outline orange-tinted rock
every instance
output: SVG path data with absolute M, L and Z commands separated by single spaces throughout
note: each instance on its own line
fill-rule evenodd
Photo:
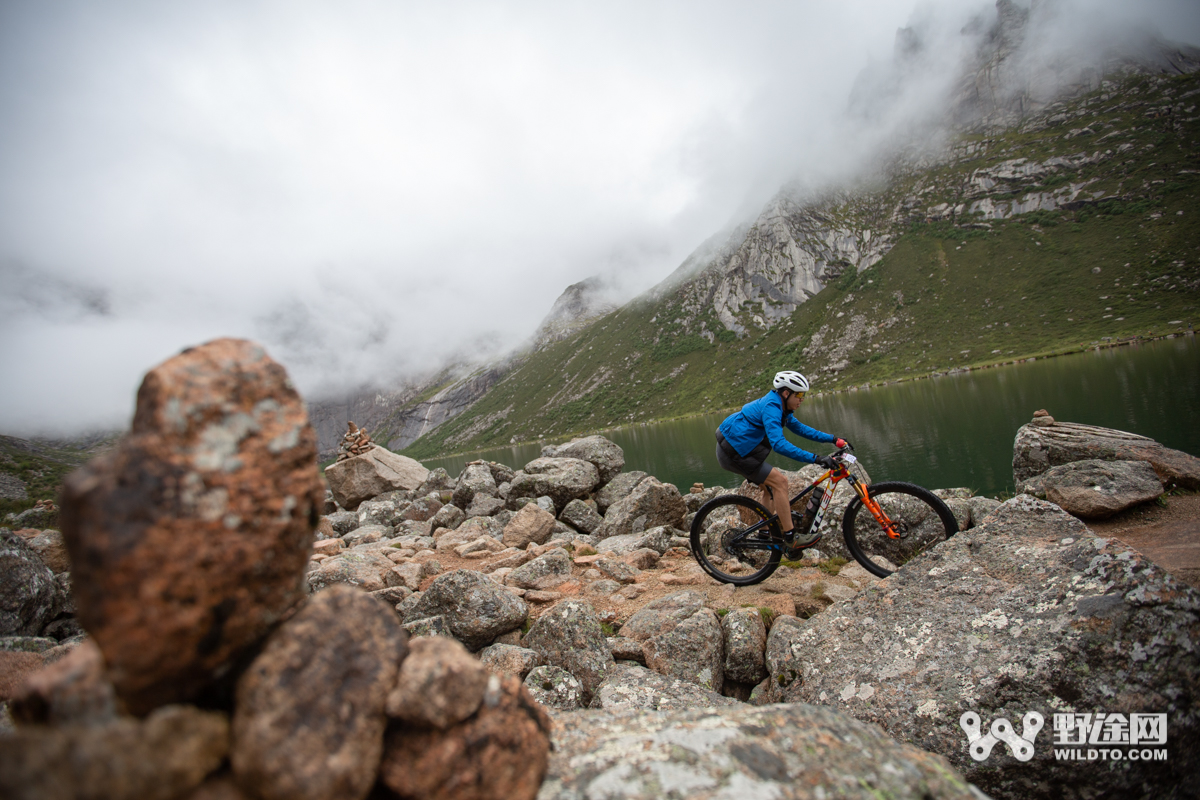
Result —
M 405 652 L 406 636 L 392 607 L 354 587 L 336 585 L 314 595 L 302 609 L 270 636 L 261 653 L 238 681 L 233 726 L 232 768 L 237 782 L 247 793 L 265 800 L 362 800 L 372 788 L 380 759 L 386 722 L 385 705 Z
M 493 677 L 482 706 L 474 716 L 444 731 L 412 726 L 398 726 L 388 732 L 380 775 L 381 782 L 402 797 L 418 800 L 525 800 L 535 797 L 547 770 L 551 723 L 545 711 L 537 705 L 519 680 L 513 676 Z
M 41 653 L 17 651 L 0 651 L 0 702 L 7 702 L 20 693 L 21 689 L 28 678 L 43 668 L 46 659 Z
M 52 725 L 81 724 L 94 725 L 115 718 L 117 709 L 114 690 L 105 673 L 103 659 L 93 640 L 86 640 L 64 657 L 28 677 L 12 703 L 12 712 L 15 719 L 23 723 L 44 723 Z
M 302 402 L 283 368 L 252 342 L 224 338 L 183 352 L 147 373 L 140 389 L 131 432 L 115 449 L 68 477 L 64 491 L 63 530 L 70 553 L 79 620 L 99 645 L 118 693 L 134 713 L 143 714 L 162 704 L 192 698 L 225 673 L 305 595 L 303 580 L 315 523 L 325 495 L 316 463 L 316 438 Z

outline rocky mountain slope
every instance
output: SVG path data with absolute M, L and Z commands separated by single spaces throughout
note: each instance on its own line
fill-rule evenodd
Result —
M 1002 132 L 960 132 L 936 160 L 915 150 L 894 158 L 883 184 L 803 197 L 784 189 L 752 224 L 697 254 L 659 287 L 526 360 L 466 413 L 416 443 L 409 451 L 419 456 L 547 437 L 735 405 L 762 388 L 762 374 L 787 366 L 807 371 L 817 391 L 834 391 L 1099 346 L 1123 339 L 1186 332 L 1196 320 L 1197 254 L 1200 226 L 1193 209 L 1200 182 L 1200 80 L 1195 72 L 1177 75 L 1132 73 L 1099 81 L 1096 89 L 1067 102 L 1054 102 Z

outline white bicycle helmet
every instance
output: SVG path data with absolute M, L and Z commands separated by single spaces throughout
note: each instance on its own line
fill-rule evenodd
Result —
M 773 387 L 777 390 L 786 388 L 795 392 L 807 392 L 809 389 L 809 382 L 803 374 L 795 371 L 781 371 L 776 374 L 773 381 Z

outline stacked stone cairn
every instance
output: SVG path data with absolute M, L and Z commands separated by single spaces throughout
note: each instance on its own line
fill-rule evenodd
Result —
M 364 454 L 374 447 L 366 430 L 358 428 L 353 421 L 348 421 L 348 430 L 339 446 L 337 454 L 337 461 L 341 461 Z
M 1004 502 L 941 489 L 963 532 L 879 582 L 851 563 L 841 573 L 859 577 L 806 620 L 783 588 L 787 567 L 764 585 L 769 609 L 743 606 L 694 567 L 685 533 L 701 504 L 729 490 L 695 484 L 686 495 L 642 472 L 625 472 L 622 449 L 599 435 L 549 447 L 521 469 L 474 460 L 455 478 L 370 444 L 325 469 L 334 510 L 326 514 L 312 431 L 282 369 L 250 342 L 222 340 L 184 353 L 146 375 L 131 436 L 68 481 L 62 510 L 69 584 L 86 634 L 34 654 L 16 680 L 0 684 L 17 727 L 0 737 L 0 796 L 202 798 L 508 798 L 806 796 L 978 798 L 976 784 L 996 797 L 1167 796 L 1197 771 L 1200 595 L 1119 541 L 1100 539 L 1054 503 L 1024 493 Z M 1017 479 L 1048 493 L 1053 469 L 1081 460 L 1140 461 L 1177 486 L 1200 477 L 1189 456 L 1106 431 L 1091 439 L 1042 415 L 1018 434 L 1014 457 Z M 1055 759 L 1050 720 L 1062 711 L 1162 713 L 1168 715 L 1168 761 L 1096 764 Z M 984 763 L 971 758 L 959 719 L 969 710 L 988 723 L 1037 711 L 1048 721 L 1031 760 L 1021 761 L 998 744 Z M 0 617 L 5 632 L 45 633 L 59 610 L 30 600 L 25 616 Z M 5 546 L 36 567 L 52 548 L 5 532 Z M 649 583 L 677 587 L 619 619 L 609 608 L 637 598 Z M 29 580 L 53 599 L 54 571 Z M 830 529 L 821 546 L 836 554 L 841 539 Z M 813 477 L 803 470 L 788 475 L 795 489 Z M 836 526 L 844 496 L 829 513 Z

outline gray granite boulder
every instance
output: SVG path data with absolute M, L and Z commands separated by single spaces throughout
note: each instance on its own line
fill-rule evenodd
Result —
M 1055 503 L 1068 512 L 1085 519 L 1104 519 L 1126 509 L 1157 498 L 1163 494 L 1163 488 L 1153 467 L 1146 461 L 1110 461 L 1087 459 L 1053 467 L 1045 472 L 1028 480 L 1025 485 L 1028 493 Z
M 467 517 L 489 517 L 504 509 L 505 501 L 495 497 L 481 493 L 476 493 L 466 511 Z
M 640 482 L 628 495 L 612 504 L 606 513 L 604 523 L 594 534 L 600 539 L 641 532 L 657 526 L 681 527 L 687 509 L 675 485 L 662 483 L 651 477 Z
M 397 489 L 414 490 L 428 478 L 428 470 L 418 462 L 408 457 L 393 453 L 377 445 L 365 453 L 332 464 L 325 468 L 324 475 L 337 503 L 344 508 L 353 510 L 363 501 Z
M 614 667 L 596 692 L 591 705 L 592 708 L 611 710 L 634 708 L 650 710 L 663 710 L 693 708 L 702 708 L 738 705 L 738 701 L 710 690 L 698 687 L 694 682 L 666 676 L 641 666 L 619 664 Z
M 480 662 L 486 667 L 494 672 L 516 676 L 520 681 L 524 679 L 534 667 L 539 665 L 537 653 L 528 648 L 514 645 L 497 643 L 483 649 L 479 654 Z
M 525 602 L 484 575 L 470 570 L 456 570 L 440 576 L 421 594 L 419 599 L 404 609 L 403 621 L 408 622 L 428 617 L 443 616 L 455 637 L 471 650 L 476 651 L 488 645 L 497 637 L 522 626 L 528 616 L 528 607 Z
M 649 638 L 669 631 L 680 622 L 706 606 L 706 597 L 697 591 L 685 590 L 664 596 L 648 603 L 632 615 L 621 628 L 621 636 L 644 642 Z
M 603 521 L 602 517 L 594 508 L 583 501 L 577 499 L 569 502 L 559 515 L 559 519 L 578 531 L 585 534 L 592 534 L 599 528 Z
M 394 586 L 403 585 L 403 579 L 393 571 L 395 564 L 377 552 L 369 551 L 350 550 L 322 561 L 315 570 L 308 573 L 308 580 L 311 591 L 315 592 L 336 584 L 345 584 L 358 587 L 367 592 L 371 592 Z
M 38 554 L 25 540 L 6 529 L 0 529 L 0 636 L 36 636 L 57 616 L 59 605 L 59 592 L 54 573 L 44 564 Z
M 479 462 L 474 462 L 467 465 L 458 478 L 453 495 L 453 504 L 462 509 L 467 509 L 477 493 L 483 494 L 495 497 L 498 493 L 498 487 L 491 471 L 485 463 Z
M 677 530 L 669 526 L 657 526 L 639 533 L 634 533 L 608 537 L 598 542 L 596 546 L 597 551 L 601 553 L 612 553 L 616 555 L 626 555 L 640 549 L 649 548 L 663 555 L 672 545 L 672 540 L 675 536 L 682 535 L 682 531 Z
M 571 710 L 584 708 L 583 698 L 584 694 L 581 682 L 570 673 L 560 667 L 544 664 L 533 669 L 524 680 L 524 685 L 534 700 L 546 706 L 563 710 Z
M 533 502 L 525 505 L 516 512 L 504 527 L 501 538 L 504 544 L 523 549 L 531 543 L 544 544 L 549 540 L 554 528 L 555 517 Z
M 542 457 L 574 458 L 586 461 L 594 465 L 599 473 L 600 485 L 606 484 L 622 471 L 625 463 L 623 449 L 603 436 L 593 435 L 587 437 L 579 438 L 562 445 L 543 448 Z
M 648 668 L 666 676 L 688 681 L 710 691 L 720 692 L 724 684 L 724 643 L 720 620 L 712 609 L 701 608 L 668 630 L 646 639 L 641 643 Z
M 773 625 L 766 650 L 770 679 L 755 698 L 759 702 L 808 702 L 826 704 L 885 729 L 894 736 L 945 756 L 966 776 L 997 797 L 1167 796 L 1200 768 L 1200 713 L 1195 700 L 1200 682 L 1196 645 L 1200 640 L 1200 594 L 1119 541 L 1094 538 L 1083 524 L 1052 504 L 1020 494 L 1000 506 L 980 526 L 957 535 L 846 602 L 803 622 L 783 618 Z M 1053 719 L 1056 713 L 1166 713 L 1170 759 L 1151 763 L 1124 760 L 1114 769 L 1080 769 L 1080 762 L 1055 759 Z M 1002 743 L 981 763 L 969 756 L 959 720 L 966 711 L 977 714 L 985 726 L 1002 717 L 1016 725 L 1030 712 L 1041 714 L 1046 729 L 1036 738 L 1033 759 L 1019 762 Z
M 391 497 L 386 498 L 379 498 L 363 501 L 353 513 L 356 515 L 357 522 L 356 527 L 369 525 L 393 527 L 401 521 L 402 515 L 412 502 L 408 500 Z
M 756 684 L 766 677 L 765 658 L 767 631 L 761 613 L 755 608 L 739 608 L 731 611 L 721 619 L 725 655 L 724 674 L 726 679 L 748 684 Z
M 558 666 L 575 676 L 583 686 L 585 704 L 590 703 L 593 695 L 615 663 L 594 608 L 584 600 L 568 599 L 557 603 L 536 620 L 522 640 L 525 646 L 535 651 L 543 664 Z
M 455 529 L 467 519 L 467 514 L 457 506 L 452 503 L 449 503 L 442 506 L 434 516 L 429 520 L 431 531 L 435 531 L 440 528 Z
M 571 579 L 572 561 L 564 550 L 557 548 L 518 567 L 508 574 L 505 581 L 508 585 L 524 589 L 536 589 L 540 590 L 551 589 Z
M 1055 421 L 1051 416 L 1038 414 L 1032 422 L 1019 428 L 1014 441 L 1013 470 L 1017 492 L 1025 491 L 1025 482 L 1053 467 L 1077 461 L 1096 459 L 1111 461 L 1144 461 L 1150 463 L 1164 487 L 1178 486 L 1191 489 L 1200 489 L 1200 459 L 1184 452 L 1167 448 L 1152 439 L 1113 429 Z
M 686 798 L 690 800 L 777 798 L 845 798 L 911 800 L 979 800 L 980 796 L 944 758 L 892 739 L 876 726 L 863 723 L 834 710 L 803 705 L 750 709 L 740 706 L 649 711 L 639 707 L 576 712 L 557 716 L 549 771 L 538 795 L 539 800 Z
M 648 473 L 641 471 L 622 472 L 611 479 L 594 494 L 598 512 L 603 515 L 607 513 L 610 506 L 629 495 L 638 484 L 649 477 Z
M 520 471 L 516 472 L 511 480 L 509 494 L 510 504 L 515 498 L 548 496 L 552 499 L 555 509 L 564 508 L 571 500 L 582 498 L 594 490 L 600 483 L 599 473 L 594 465 L 584 460 L 573 458 L 539 458 L 530 462 Z

